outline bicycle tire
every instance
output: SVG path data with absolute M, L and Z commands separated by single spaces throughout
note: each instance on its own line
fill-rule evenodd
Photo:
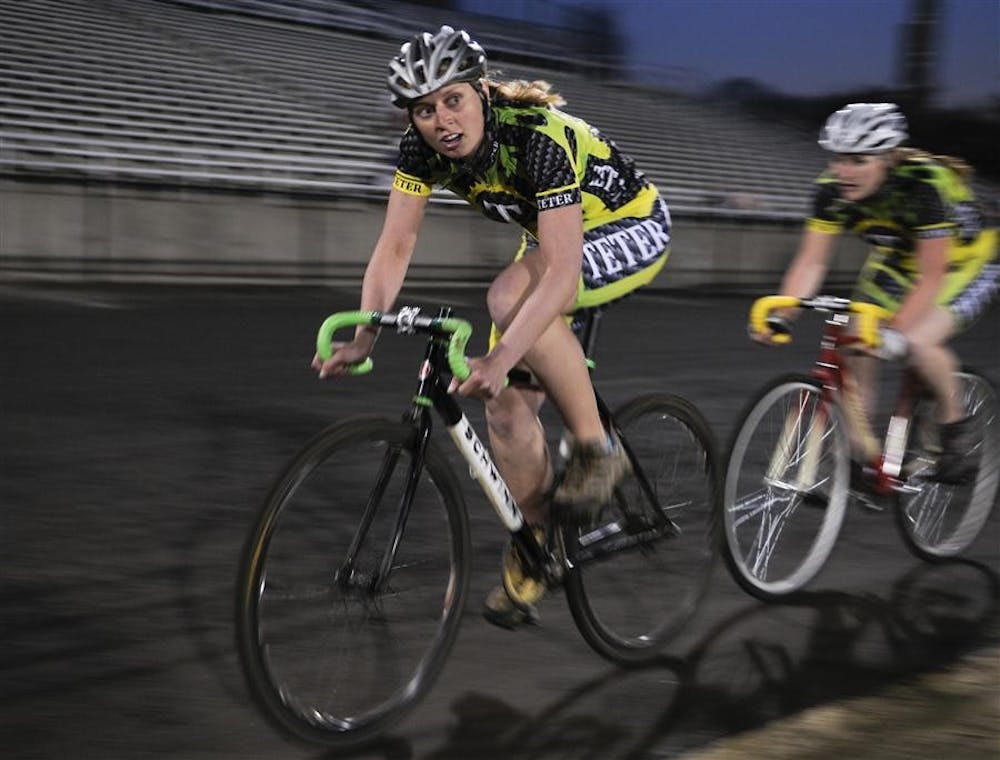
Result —
M 678 536 L 661 535 L 625 550 L 614 550 L 601 559 L 583 563 L 573 552 L 587 536 L 609 535 L 608 541 L 616 541 L 616 535 L 639 535 L 625 526 L 647 520 L 652 506 L 643 494 L 634 474 L 625 480 L 602 511 L 598 525 L 585 530 L 564 528 L 564 541 L 569 557 L 565 586 L 569 608 L 580 634 L 597 653 L 620 665 L 640 665 L 660 655 L 658 651 L 685 626 L 697 610 L 707 590 L 718 555 L 716 517 L 721 475 L 717 445 L 708 423 L 692 404 L 672 394 L 651 394 L 631 400 L 613 414 L 614 424 L 634 460 L 648 476 L 659 509 L 681 529 Z
M 930 561 L 950 558 L 961 554 L 976 540 L 995 506 L 1000 478 L 1000 403 L 989 381 L 974 371 L 964 370 L 957 373 L 966 414 L 973 416 L 979 426 L 977 451 L 971 452 L 979 458 L 978 471 L 969 484 L 950 485 L 933 481 L 925 476 L 933 469 L 935 449 L 939 446 L 934 401 L 928 397 L 922 398 L 915 407 L 904 465 L 906 491 L 899 494 L 896 504 L 897 524 L 909 549 L 918 557 Z
M 846 426 L 839 408 L 824 401 L 821 382 L 805 375 L 790 375 L 778 378 L 765 386 L 742 414 L 728 451 L 721 522 L 723 537 L 723 556 L 732 577 L 746 592 L 769 602 L 799 591 L 819 573 L 831 553 L 843 523 L 849 496 L 850 449 Z
M 307 444 L 278 478 L 260 510 L 241 557 L 236 604 L 237 647 L 248 687 L 262 713 L 286 735 L 339 750 L 354 748 L 379 736 L 416 704 L 438 676 L 455 640 L 467 593 L 470 571 L 469 521 L 457 480 L 441 451 L 429 440 L 412 504 L 386 584 L 376 590 L 377 569 L 395 533 L 398 508 L 420 433 L 414 425 L 382 419 L 356 418 L 328 427 Z M 383 462 L 393 462 L 349 573 L 343 561 L 372 493 Z

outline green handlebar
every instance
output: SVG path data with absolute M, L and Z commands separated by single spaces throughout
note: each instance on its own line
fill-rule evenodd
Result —
M 324 362 L 332 355 L 331 341 L 334 333 L 341 329 L 359 325 L 381 326 L 384 312 L 365 310 L 334 313 L 323 322 L 319 330 L 316 341 L 317 353 Z M 460 381 L 467 379 L 471 373 L 465 354 L 465 349 L 472 333 L 472 325 L 467 321 L 456 317 L 437 320 L 437 327 L 450 335 L 447 356 L 449 366 L 454 376 Z M 348 370 L 349 374 L 363 374 L 371 371 L 373 364 L 369 357 L 355 365 Z
M 472 373 L 465 356 L 465 348 L 471 336 L 472 330 L 471 324 L 465 320 L 454 318 L 447 318 L 441 321 L 441 328 L 447 332 L 451 333 L 447 354 L 449 365 L 453 374 L 460 382 L 464 382 Z
M 338 330 L 348 327 L 366 324 L 369 325 L 376 324 L 381 313 L 370 311 L 350 311 L 335 313 L 327 318 L 322 324 L 319 330 L 316 341 L 317 352 L 323 361 L 328 360 L 333 353 L 331 343 L 333 334 Z M 369 357 L 365 360 L 350 367 L 347 372 L 354 375 L 363 374 L 372 371 L 373 363 Z

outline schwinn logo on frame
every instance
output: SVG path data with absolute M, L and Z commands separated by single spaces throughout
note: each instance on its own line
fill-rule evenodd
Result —
M 519 514 L 513 498 L 491 459 L 487 450 L 474 431 L 467 419 L 463 416 L 458 427 L 457 434 L 453 436 L 473 458 L 474 476 L 479 475 L 483 476 L 487 479 L 483 484 L 487 487 L 487 491 L 493 496 L 492 500 L 498 510 L 503 509 L 506 513 L 505 517 L 510 524 L 518 523 Z

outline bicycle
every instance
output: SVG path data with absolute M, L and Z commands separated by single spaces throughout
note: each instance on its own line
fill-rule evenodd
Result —
M 947 485 L 933 480 L 934 463 L 939 450 L 934 400 L 911 368 L 904 369 L 882 445 L 878 443 L 867 416 L 854 394 L 842 391 L 853 379 L 840 351 L 863 344 L 873 348 L 879 345 L 878 324 L 891 315 L 879 306 L 828 296 L 803 299 L 786 296 L 769 296 L 756 300 L 751 310 L 751 326 L 760 333 L 780 327 L 767 319 L 774 310 L 799 308 L 827 313 L 818 354 L 810 374 L 792 374 L 776 378 L 760 390 L 741 417 L 728 451 L 722 514 L 723 556 L 732 576 L 745 591 L 768 602 L 799 591 L 815 577 L 830 556 L 842 526 L 851 490 L 875 509 L 894 508 L 897 525 L 909 549 L 923 560 L 934 561 L 956 556 L 970 546 L 982 530 L 994 504 L 1000 479 L 1000 429 L 998 397 L 986 378 L 967 368 L 958 373 L 965 412 L 975 417 L 980 427 L 979 465 L 975 478 L 965 485 Z M 849 432 L 854 430 L 868 456 L 867 460 L 852 466 Z M 773 330 L 776 342 L 790 342 L 791 333 Z M 858 320 L 857 336 L 847 329 L 853 314 Z
M 316 435 L 284 469 L 261 507 L 242 554 L 236 606 L 237 644 L 249 688 L 266 717 L 290 736 L 340 749 L 362 745 L 382 734 L 418 702 L 438 676 L 457 635 L 470 577 L 470 520 L 454 468 L 431 435 L 434 408 L 460 455 L 524 559 L 527 574 L 564 588 L 573 619 L 586 642 L 603 657 L 625 666 L 648 662 L 690 620 L 705 593 L 718 553 L 715 523 L 722 476 L 716 443 L 707 422 L 693 405 L 669 393 L 639 396 L 612 413 L 597 393 L 600 414 L 626 450 L 635 472 L 618 488 L 594 525 L 580 526 L 555 514 L 549 537 L 541 538 L 528 526 L 480 438 L 448 388 L 448 372 L 461 380 L 470 374 L 464 351 L 473 329 L 443 306 L 433 318 L 407 306 L 395 312 L 340 312 L 326 319 L 316 341 L 321 356 L 329 356 L 335 331 L 362 324 L 429 336 L 412 402 L 401 421 L 361 416 L 335 423 Z M 588 357 L 592 355 L 601 310 L 587 310 L 580 335 Z M 369 358 L 351 370 L 359 375 L 373 368 Z

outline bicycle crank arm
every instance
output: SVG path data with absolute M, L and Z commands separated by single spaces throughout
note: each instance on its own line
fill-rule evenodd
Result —
M 579 538 L 577 550 L 567 557 L 567 562 L 570 566 L 588 563 L 625 550 L 637 548 L 663 538 L 672 538 L 678 535 L 677 528 L 668 523 L 633 532 L 627 532 L 616 522 L 600 528 Z

